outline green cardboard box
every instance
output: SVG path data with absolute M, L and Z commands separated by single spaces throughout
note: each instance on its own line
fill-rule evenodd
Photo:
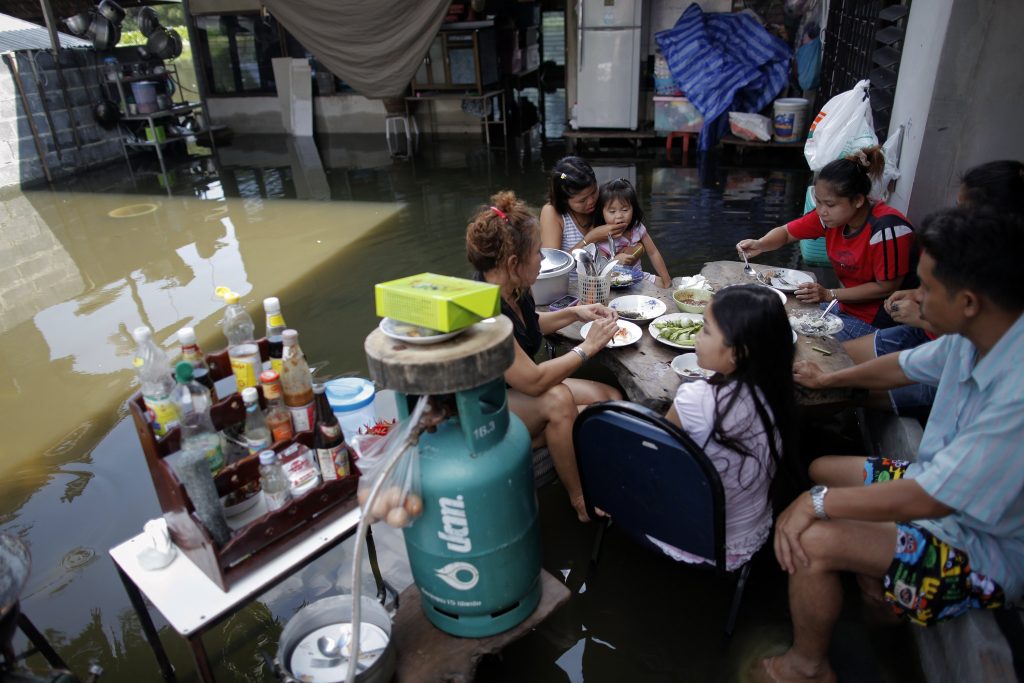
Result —
M 375 285 L 376 312 L 379 316 L 444 332 L 456 331 L 483 319 L 500 314 L 500 298 L 498 285 L 429 273 L 424 273 Z

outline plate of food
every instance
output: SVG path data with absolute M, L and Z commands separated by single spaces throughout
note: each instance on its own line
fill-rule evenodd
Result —
M 609 307 L 618 312 L 620 319 L 642 322 L 652 320 L 664 314 L 667 309 L 666 304 L 658 299 L 642 295 L 628 295 L 613 299 L 608 303 Z
M 788 317 L 793 331 L 809 336 L 829 336 L 840 332 L 844 327 L 843 319 L 831 313 L 822 318 L 820 313 L 810 312 Z
M 630 345 L 639 340 L 642 336 L 642 330 L 635 324 L 631 322 L 623 320 L 618 321 L 619 329 L 605 347 L 610 348 L 616 348 Z M 585 340 L 593 324 L 593 320 L 581 326 L 580 333 Z
M 671 367 L 683 381 L 692 381 L 698 379 L 707 379 L 713 376 L 715 372 L 699 367 L 696 354 L 691 352 L 676 356 L 671 363 Z
M 435 344 L 454 337 L 463 332 L 465 328 L 452 332 L 446 333 L 424 327 L 398 321 L 385 316 L 378 325 L 381 332 L 390 338 L 410 344 L 421 345 Z
M 694 349 L 695 341 L 697 335 L 703 327 L 703 315 L 691 313 L 674 313 L 661 316 L 653 321 L 648 329 L 652 337 L 660 342 L 676 348 L 685 349 Z
M 802 284 L 814 282 L 814 278 L 810 275 L 804 272 L 796 270 L 784 268 L 771 268 L 762 270 L 757 273 L 757 279 L 762 283 L 784 292 L 793 292 Z
M 610 273 L 611 281 L 611 287 L 617 289 L 628 287 L 638 282 L 640 278 L 635 277 L 633 272 L 630 268 L 616 266 Z

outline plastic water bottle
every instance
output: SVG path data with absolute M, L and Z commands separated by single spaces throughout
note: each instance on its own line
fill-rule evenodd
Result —
M 258 376 L 261 370 L 261 362 L 259 348 L 254 339 L 254 324 L 246 309 L 239 303 L 240 297 L 236 292 L 228 292 L 223 295 L 227 305 L 223 320 L 223 330 L 228 342 L 228 353 L 239 393 L 245 388 L 258 386 Z
M 257 389 L 253 387 L 248 387 L 242 390 L 242 396 L 246 412 L 244 436 L 250 455 L 258 454 L 268 448 L 271 444 L 271 435 L 263 412 L 260 407 Z
M 193 378 L 208 389 L 211 393 L 212 402 L 217 403 L 217 394 L 210 370 L 203 353 L 198 345 L 194 327 L 183 327 L 177 332 L 182 351 L 182 359 L 190 362 L 193 367 Z
M 259 452 L 259 462 L 260 483 L 267 509 L 275 510 L 285 506 L 290 498 L 290 482 L 274 451 L 269 449 Z
M 179 413 L 182 450 L 190 452 L 202 452 L 212 472 L 218 472 L 225 464 L 219 436 L 212 422 L 210 411 L 212 401 L 208 390 L 193 379 L 193 367 L 189 361 L 180 361 L 175 368 L 176 379 L 178 383 L 173 392 L 173 397 Z
M 140 326 L 133 331 L 133 337 L 137 345 L 136 355 L 133 363 L 139 379 L 144 402 L 147 409 L 147 417 L 157 436 L 165 436 L 178 422 L 178 411 L 171 396 L 175 383 L 171 375 L 171 368 L 167 357 L 153 340 L 151 328 Z

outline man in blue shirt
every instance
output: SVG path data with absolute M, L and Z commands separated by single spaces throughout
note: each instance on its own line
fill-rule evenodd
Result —
M 795 380 L 811 388 L 850 386 L 881 390 L 916 382 L 938 385 L 935 403 L 922 440 L 917 463 L 846 457 L 821 458 L 811 466 L 812 479 L 824 483 L 799 496 L 777 519 L 774 543 L 777 560 L 790 575 L 789 597 L 794 626 L 794 643 L 785 654 L 761 661 L 754 678 L 765 681 L 836 681 L 826 653 L 843 600 L 839 572 L 854 571 L 866 589 L 880 587 L 896 612 L 925 625 L 977 608 L 995 608 L 1024 594 L 1024 462 L 1019 448 L 1024 436 L 1024 308 L 1024 283 L 1018 260 L 1024 252 L 1024 228 L 1021 219 L 982 210 L 949 209 L 927 217 L 919 234 L 922 253 L 918 268 L 921 284 L 916 293 L 924 317 L 943 337 L 922 346 L 829 374 L 808 361 L 794 365 Z

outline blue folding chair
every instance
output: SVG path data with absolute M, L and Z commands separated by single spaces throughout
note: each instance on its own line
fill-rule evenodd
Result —
M 597 563 L 604 532 L 610 522 L 637 542 L 663 555 L 663 550 L 651 541 L 652 537 L 688 553 L 713 560 L 715 569 L 726 576 L 724 492 L 718 472 L 700 447 L 681 429 L 646 407 L 623 401 L 610 401 L 593 405 L 582 411 L 573 426 L 573 442 L 585 500 L 590 518 L 599 520 L 594 509 L 599 508 L 611 517 L 599 528 L 592 560 Z M 731 636 L 750 568 L 749 561 L 739 571 L 725 630 Z

